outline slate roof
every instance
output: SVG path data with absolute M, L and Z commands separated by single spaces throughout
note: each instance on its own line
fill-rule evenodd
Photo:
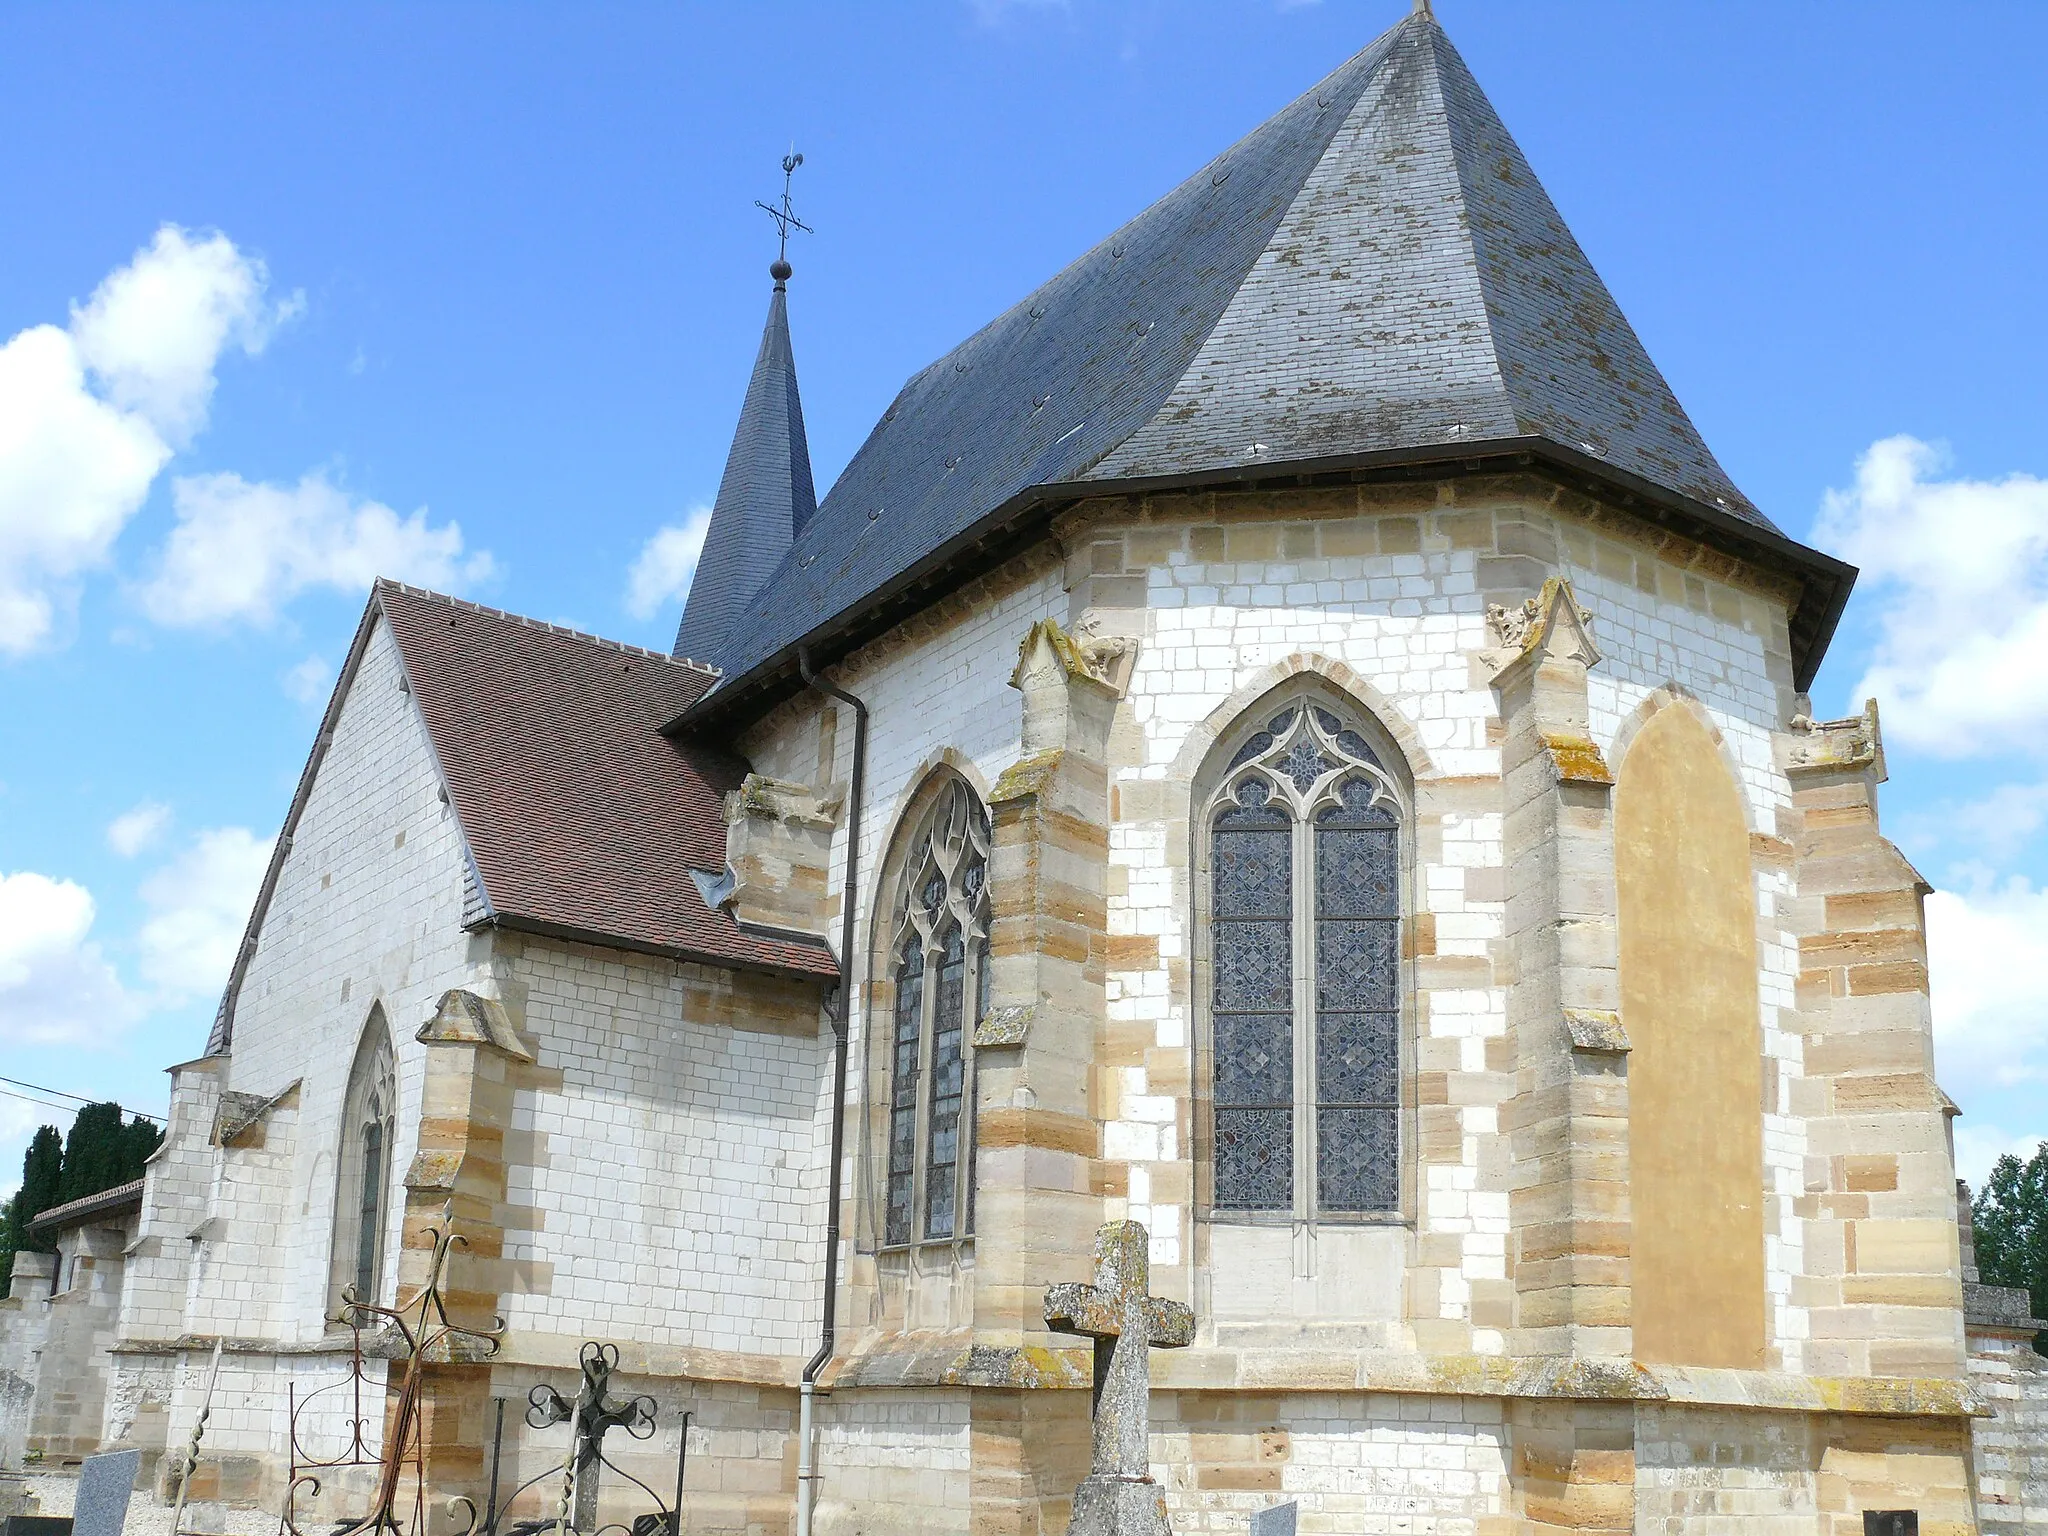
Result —
M 787 265 L 779 261 L 772 270 L 775 280 L 763 335 L 674 646 L 677 658 L 710 656 L 732 630 L 748 599 L 761 590 L 817 508 L 787 317 Z
M 388 622 L 469 851 L 474 879 L 470 926 L 499 926 L 631 950 L 785 974 L 834 977 L 837 963 L 823 941 L 741 927 L 727 911 L 708 907 L 691 870 L 719 873 L 726 863 L 722 795 L 741 784 L 747 764 L 700 744 L 671 742 L 658 728 L 707 690 L 714 676 L 699 665 L 388 581 L 377 582 L 279 838 L 209 1040 L 208 1055 L 231 1049 L 236 998 L 285 858 L 376 619 Z
M 694 716 L 722 713 L 730 697 L 794 672 L 794 653 L 992 541 L 1031 504 L 1190 477 L 1269 479 L 1285 468 L 1357 463 L 1378 456 L 1449 460 L 1528 451 L 1678 506 L 1682 515 L 1785 563 L 1809 562 L 1824 586 L 1794 637 L 1825 640 L 1854 572 L 1786 540 L 1731 482 L 1700 438 L 1442 29 L 1424 7 L 902 388 L 787 555 L 717 643 L 698 653 L 726 675 Z

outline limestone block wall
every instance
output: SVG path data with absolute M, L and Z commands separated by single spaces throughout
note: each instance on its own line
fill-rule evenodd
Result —
M 971 1528 L 974 1451 L 969 1393 L 958 1390 L 868 1392 L 824 1399 L 818 1417 L 818 1464 L 822 1479 L 812 1527 L 823 1536 L 878 1536 L 883 1531 L 911 1536 L 950 1536 Z
M 917 790 L 933 768 L 945 762 L 965 776 L 986 806 L 996 781 L 1021 756 L 1019 696 L 1009 684 L 1022 636 L 1039 620 L 1062 613 L 1066 602 L 1059 565 L 1042 549 L 955 593 L 833 670 L 834 680 L 860 696 L 870 709 L 870 743 L 861 842 L 852 1028 L 848 1156 L 842 1173 L 846 1207 L 848 1301 L 841 1308 L 841 1336 L 892 1315 L 935 1310 L 907 1304 L 901 1292 L 884 1299 L 873 1264 L 853 1252 L 870 1244 L 879 1189 L 872 1147 L 858 1133 L 867 1094 L 887 1091 L 870 1074 L 870 992 L 864 972 L 886 851 Z M 744 735 L 742 747 L 759 774 L 825 787 L 845 784 L 851 773 L 854 732 L 850 713 L 805 692 L 770 714 Z M 935 1309 L 965 1322 L 967 1288 L 954 1253 L 931 1248 L 913 1278 L 891 1280 L 943 1292 Z M 844 825 L 834 834 L 821 914 L 836 948 L 848 841 Z M 829 1084 L 821 1079 L 816 1138 L 825 1143 Z M 816 1295 L 805 1304 L 813 1321 L 803 1352 L 815 1342 Z
M 1851 1536 L 1862 1531 L 1865 1510 L 1915 1509 L 1922 1533 L 1973 1531 L 1967 1438 L 1964 1425 L 1911 1419 L 1855 1418 L 1643 1405 L 1636 1409 L 1636 1528 L 1687 1536 L 1733 1536 L 1754 1531 L 1812 1532 L 1816 1536 Z
M 1252 1512 L 1291 1499 L 1300 1503 L 1300 1530 L 1423 1536 L 1464 1536 L 1503 1528 L 1511 1504 L 1509 1439 L 1499 1399 L 1322 1393 L 1214 1394 L 1154 1393 L 1153 1476 L 1165 1489 L 1175 1531 L 1192 1535 L 1245 1531 Z
M 671 1350 L 782 1356 L 808 1350 L 815 1336 L 823 1222 L 823 1109 L 829 1059 L 818 987 L 579 945 L 500 938 L 499 949 L 537 1065 L 523 1072 L 508 1136 L 503 1313 L 515 1336 L 507 1348 L 520 1355 L 547 1348 L 535 1336 L 590 1337 Z
M 22 1250 L 14 1255 L 9 1296 L 0 1300 L 0 1467 L 18 1468 L 27 1450 L 36 1397 L 39 1363 L 49 1328 L 50 1310 L 47 1303 L 56 1269 L 56 1255 Z
M 1973 1421 L 1971 1454 L 1976 1483 L 1977 1511 L 1983 1536 L 2039 1536 L 2048 1531 L 2048 1364 L 2022 1340 L 1972 1334 L 1969 1368 L 1972 1382 L 1989 1407 L 1991 1416 Z
M 1401 742 L 1416 780 L 1413 993 L 1418 1099 L 1405 1132 L 1417 1172 L 1409 1202 L 1417 1242 L 1394 1266 L 1406 1268 L 1405 1331 L 1379 1337 L 1409 1347 L 1502 1352 L 1507 1313 L 1505 1144 L 1498 1113 L 1506 1093 L 1505 992 L 1492 959 L 1505 937 L 1498 705 L 1474 656 L 1497 642 L 1484 619 L 1488 602 L 1516 605 L 1553 572 L 1572 579 L 1603 655 L 1587 684 L 1595 744 L 1616 755 L 1642 702 L 1674 681 L 1697 699 L 1727 739 L 1759 833 L 1790 798 L 1769 741 L 1792 707 L 1782 602 L 1738 583 L 1727 562 L 1693 568 L 1586 501 L 1529 481 L 1418 487 L 1174 498 L 1106 505 L 1069 537 L 1069 618 L 1142 637 L 1113 759 L 1110 1024 L 1151 1038 L 1105 1066 L 1103 1112 L 1111 1217 L 1127 1213 L 1152 1229 L 1157 1282 L 1218 1317 L 1229 1298 L 1199 1293 L 1192 1218 L 1188 1063 L 1195 1018 L 1191 782 L 1209 745 L 1257 698 L 1296 671 L 1315 671 L 1368 702 Z M 1802 1263 L 1791 1203 L 1801 1190 L 1804 1148 L 1784 1080 L 1798 1074 L 1799 1034 L 1785 1024 L 1799 963 L 1775 913 L 1789 880 L 1789 849 L 1767 846 L 1759 870 L 1764 1047 L 1775 1063 L 1765 1165 L 1775 1204 L 1767 1253 L 1777 1357 L 1794 1369 L 1806 1327 L 1791 1293 Z M 1216 1229 L 1225 1247 L 1255 1240 Z
M 792 1390 L 737 1383 L 682 1382 L 623 1372 L 612 1377 L 613 1395 L 648 1395 L 656 1402 L 656 1430 L 647 1440 L 634 1440 L 621 1429 L 607 1435 L 603 1453 L 617 1470 L 601 1473 L 599 1519 L 626 1525 L 652 1509 L 652 1501 L 620 1473 L 640 1479 L 667 1504 L 675 1488 L 682 1414 L 690 1413 L 688 1454 L 683 1487 L 684 1529 L 694 1536 L 748 1536 L 787 1528 L 795 1467 L 796 1397 Z M 532 1429 L 522 1421 L 526 1395 L 533 1385 L 545 1380 L 572 1401 L 581 1379 L 573 1369 L 500 1366 L 492 1371 L 491 1393 L 506 1401 L 499 1496 L 509 1522 L 554 1517 L 560 1492 L 559 1468 L 569 1448 L 567 1425 Z M 508 1504 L 518 1486 L 538 1477 L 532 1488 Z
M 395 1046 L 398 1093 L 382 1289 L 388 1298 L 396 1281 L 402 1205 L 395 1186 L 412 1155 L 424 1051 L 413 1039 L 442 991 L 467 980 L 471 941 L 461 928 L 466 853 L 389 631 L 380 622 L 367 643 L 285 861 L 239 995 L 226 1089 L 269 1098 L 300 1082 L 289 1149 L 229 1150 L 207 1216 L 219 1222 L 208 1283 L 194 1294 L 185 1331 L 253 1334 L 304 1343 L 325 1332 L 341 1111 L 350 1066 L 373 1006 L 382 1007 Z M 288 1168 L 264 1168 L 265 1156 L 287 1158 Z
M 196 1247 L 190 1235 L 204 1225 L 219 1166 L 212 1135 L 227 1058 L 217 1056 L 172 1067 L 172 1084 L 164 1139 L 145 1167 L 145 1196 L 134 1249 L 126 1258 L 118 1333 L 125 1342 L 172 1340 L 185 1332 L 189 1277 Z

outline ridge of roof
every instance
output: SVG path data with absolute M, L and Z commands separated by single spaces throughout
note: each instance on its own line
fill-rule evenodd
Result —
M 1493 449 L 1560 463 L 1582 479 L 1590 462 L 1628 498 L 1646 491 L 1723 542 L 1816 586 L 1797 629 L 1823 646 L 1845 589 L 1840 566 L 1788 539 L 1727 478 L 1428 8 L 1419 5 L 1357 55 L 1038 288 L 907 381 L 772 575 L 708 653 L 724 679 L 692 712 L 697 719 L 742 713 L 787 691 L 797 651 L 833 645 L 911 585 L 931 596 L 1044 528 L 1056 497 L 1102 496 L 1175 481 L 1262 480 L 1342 462 L 1461 463 Z
M 375 580 L 375 588 L 433 601 L 457 609 L 518 624 L 523 627 L 542 630 L 611 650 L 686 667 L 716 677 L 719 670 L 711 664 L 668 652 L 612 639 L 549 621 L 540 620 L 381 576 Z
M 721 646 L 738 613 L 760 590 L 818 509 L 787 315 L 788 263 L 780 258 L 771 268 L 774 285 L 761 339 L 674 644 L 675 654 L 706 654 Z

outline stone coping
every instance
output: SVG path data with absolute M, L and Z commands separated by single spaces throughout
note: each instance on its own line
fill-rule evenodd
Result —
M 1904 1417 L 1983 1417 L 1991 1410 L 1967 1378 L 1814 1376 L 1783 1372 L 1646 1364 L 1622 1358 L 1435 1355 L 1322 1348 L 1308 1350 L 1197 1348 L 1155 1352 L 1151 1363 L 1153 1391 L 1250 1394 L 1368 1393 L 1675 1404 L 1773 1411 Z M 868 1336 L 835 1357 L 820 1379 L 823 1390 L 945 1387 L 1026 1390 L 1080 1389 L 1090 1386 L 1093 1354 L 1087 1347 L 979 1344 L 964 1330 Z M 799 1381 L 799 1357 L 641 1345 L 622 1342 L 619 1375 L 794 1389 Z M 582 1337 L 512 1330 L 487 1366 L 573 1372 Z M 252 1339 L 228 1339 L 226 1352 L 286 1355 L 347 1355 L 347 1343 L 282 1344 Z M 213 1338 L 193 1335 L 170 1342 L 125 1341 L 113 1352 L 131 1354 L 211 1350 Z
M 29 1221 L 27 1230 L 32 1233 L 50 1233 L 86 1222 L 94 1217 L 140 1209 L 143 1197 L 144 1179 L 132 1181 L 87 1195 L 43 1211 Z
M 2029 1292 L 2025 1289 L 1996 1286 L 1967 1281 L 1963 1285 L 1966 1330 L 2031 1335 L 2048 1329 L 2048 1323 L 2033 1317 Z

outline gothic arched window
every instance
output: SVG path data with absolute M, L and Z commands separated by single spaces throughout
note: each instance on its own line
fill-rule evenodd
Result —
M 883 1242 L 889 1246 L 963 1238 L 973 1229 L 973 1029 L 988 1007 L 990 905 L 986 879 L 991 832 L 986 812 L 966 782 L 949 776 L 928 805 L 903 847 L 892 909 L 890 1043 Z
M 1399 1208 L 1399 1148 L 1403 796 L 1361 727 L 1313 695 L 1263 707 L 1241 738 L 1208 804 L 1212 1207 L 1218 1213 L 1278 1213 L 1305 1220 L 1321 1215 L 1393 1213 Z
M 383 1243 L 389 1215 L 396 1091 L 393 1046 L 381 1006 L 373 1007 L 351 1069 L 344 1099 L 336 1164 L 338 1173 L 330 1283 L 337 1308 L 350 1301 L 378 1302 L 383 1265 Z

